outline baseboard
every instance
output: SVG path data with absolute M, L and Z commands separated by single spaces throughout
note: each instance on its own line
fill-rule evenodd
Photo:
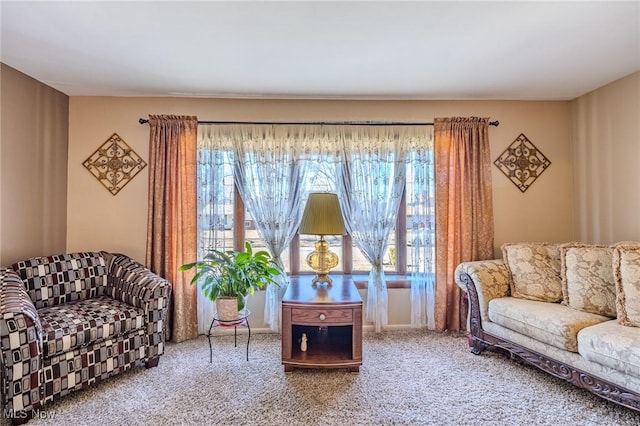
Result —
M 383 328 L 383 331 L 389 331 L 408 330 L 415 329 L 409 324 L 395 324 L 391 325 L 388 325 Z M 375 332 L 375 326 L 372 324 L 368 325 L 363 325 L 363 332 Z
M 383 331 L 398 331 L 415 329 L 409 324 L 394 324 L 392 325 L 388 325 L 384 327 Z M 252 334 L 279 334 L 279 332 L 274 331 L 269 328 L 253 328 L 252 326 L 251 331 Z M 225 329 L 216 329 L 213 334 L 214 336 L 221 335 L 233 335 L 235 330 L 227 328 Z M 375 328 L 373 324 L 367 324 L 363 326 L 363 333 L 370 333 L 375 332 Z M 243 335 L 248 333 L 248 330 L 244 327 L 238 327 L 237 332 L 238 335 Z M 202 335 L 207 335 L 203 333 Z

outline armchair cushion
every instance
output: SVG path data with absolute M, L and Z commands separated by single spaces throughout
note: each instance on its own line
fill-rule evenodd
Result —
M 106 296 L 99 297 L 40 309 L 39 314 L 42 325 L 44 338 L 43 351 L 45 357 L 61 354 L 94 342 L 114 337 L 135 330 L 142 329 L 144 324 L 144 313 L 142 309 L 114 300 Z
M 18 273 L 23 281 L 28 293 L 36 308 L 58 305 L 79 300 L 83 300 L 103 293 L 106 283 L 106 258 L 99 252 L 82 252 L 80 253 L 71 253 L 42 257 L 36 257 L 18 262 L 11 268 Z

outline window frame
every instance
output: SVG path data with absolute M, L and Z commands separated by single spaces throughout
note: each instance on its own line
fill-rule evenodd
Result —
M 396 271 L 386 271 L 385 274 L 398 277 L 397 283 L 403 284 L 400 287 L 406 287 L 405 283 L 407 271 L 407 241 L 406 237 L 407 233 L 406 202 L 406 183 L 405 183 L 396 221 L 395 233 L 396 249 Z M 234 183 L 234 239 L 233 237 L 234 250 L 242 250 L 246 239 L 245 226 L 245 207 L 237 187 Z M 349 234 L 342 236 L 341 258 L 343 267 L 341 272 L 336 272 L 337 275 L 355 276 L 367 274 L 367 271 L 353 271 L 353 241 Z M 300 243 L 299 234 L 297 230 L 289 246 L 289 263 L 290 267 L 289 276 L 296 277 L 313 274 L 311 272 L 300 271 L 300 265 L 302 260 L 300 254 Z M 359 284 L 362 281 L 353 279 Z M 359 288 L 367 288 L 359 286 Z

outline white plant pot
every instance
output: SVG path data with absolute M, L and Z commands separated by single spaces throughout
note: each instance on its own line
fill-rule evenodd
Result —
M 230 297 L 222 297 L 217 299 L 216 300 L 217 318 L 221 321 L 236 321 L 240 316 L 237 307 L 237 299 Z

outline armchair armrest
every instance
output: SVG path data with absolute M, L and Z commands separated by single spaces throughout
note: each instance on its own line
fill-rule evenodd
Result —
M 147 308 L 146 304 L 155 301 L 161 307 L 166 307 L 171 289 L 171 285 L 169 281 L 152 272 L 141 264 L 126 255 L 120 254 L 113 254 L 109 264 L 107 278 L 107 294 L 115 299 L 143 309 Z
M 166 322 L 168 305 L 172 287 L 170 282 L 149 270 L 141 264 L 123 254 L 104 255 L 110 258 L 107 275 L 106 294 L 113 298 L 144 310 L 147 327 L 147 335 L 149 339 L 149 349 L 145 359 L 151 359 L 163 353 L 165 337 L 164 329 Z
M 5 268 L 0 268 L 0 384 L 4 398 L 5 410 L 12 410 L 16 411 L 33 409 L 40 406 L 41 381 L 40 370 L 42 363 L 42 351 L 43 339 L 42 328 L 37 311 L 20 277 L 15 271 Z
M 464 291 L 469 293 L 469 286 L 473 286 L 477 294 L 480 316 L 481 320 L 489 322 L 488 311 L 489 302 L 495 298 L 507 297 L 510 293 L 509 285 L 510 279 L 510 273 L 502 259 L 468 262 L 459 264 L 455 272 L 455 276 L 456 284 Z M 473 310 L 473 305 L 469 307 Z

